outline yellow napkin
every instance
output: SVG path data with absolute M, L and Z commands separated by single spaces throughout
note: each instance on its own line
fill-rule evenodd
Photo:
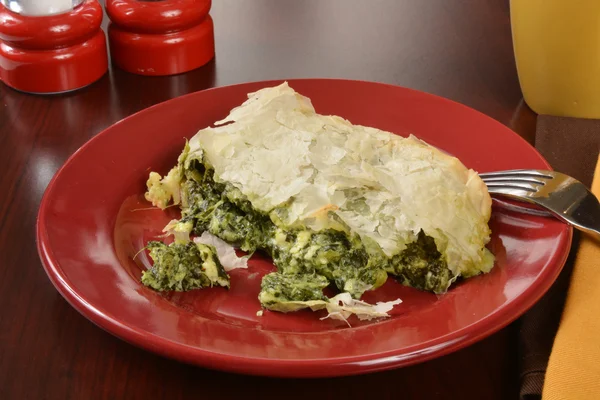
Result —
M 565 306 L 559 328 L 555 339 L 550 357 L 545 379 L 542 396 L 543 400 L 600 400 L 600 242 L 587 235 L 582 234 L 579 248 L 576 258 Z M 594 175 L 592 190 L 596 196 L 600 198 L 600 157 Z

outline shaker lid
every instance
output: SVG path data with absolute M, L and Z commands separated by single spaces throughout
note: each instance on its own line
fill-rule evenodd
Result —
M 0 3 L 13 12 L 25 16 L 48 16 L 66 13 L 72 10 L 82 4 L 84 0 L 0 0 Z

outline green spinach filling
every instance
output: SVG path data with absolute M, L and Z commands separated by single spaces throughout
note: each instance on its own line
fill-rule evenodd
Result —
M 395 276 L 400 283 L 423 290 L 439 293 L 445 291 L 449 285 L 455 278 L 451 271 L 447 267 L 447 265 L 441 254 L 437 249 L 434 239 L 428 236 L 421 230 L 418 235 L 417 241 L 409 244 L 406 249 L 399 254 L 394 256 L 389 260 L 386 268 L 387 272 Z
M 261 285 L 261 290 L 259 297 L 261 304 L 268 308 L 273 306 L 278 303 L 282 303 L 296 301 L 303 301 L 320 300 L 327 301 L 328 299 L 323 293 L 323 289 L 329 285 L 329 280 L 325 277 L 321 275 L 309 274 L 294 275 L 277 272 L 273 272 L 264 276 Z
M 142 274 L 142 283 L 156 290 L 186 291 L 194 289 L 216 286 L 229 287 L 229 277 L 218 260 L 214 247 L 207 245 L 190 242 L 186 244 L 175 244 L 167 245 L 161 242 L 153 241 L 148 243 L 147 247 L 150 251 L 150 256 L 153 261 L 153 266 Z
M 368 251 L 358 236 L 332 229 L 317 232 L 305 229 L 283 227 L 279 224 L 281 213 L 285 213 L 284 206 L 267 214 L 257 211 L 241 192 L 231 184 L 215 181 L 213 170 L 198 160 L 191 160 L 182 172 L 181 195 L 182 222 L 193 224 L 192 233 L 198 235 L 206 231 L 248 252 L 263 250 L 273 258 L 278 272 L 264 276 L 259 299 L 266 308 L 277 309 L 276 304 L 284 302 L 324 300 L 323 289 L 332 283 L 339 291 L 347 292 L 357 299 L 367 290 L 374 289 L 385 283 L 388 273 L 396 276 L 401 283 L 420 289 L 441 293 L 445 291 L 454 278 L 432 239 L 421 232 L 416 242 L 412 243 L 401 253 L 391 258 L 386 257 L 380 249 Z M 195 249 L 196 244 L 178 245 L 168 250 L 153 244 L 151 250 L 155 255 L 155 267 L 144 274 L 143 283 L 157 290 L 184 290 L 211 285 L 198 269 L 191 267 L 194 263 L 201 265 L 205 260 Z M 227 276 L 216 260 L 222 278 Z M 177 267 L 168 267 L 169 262 Z

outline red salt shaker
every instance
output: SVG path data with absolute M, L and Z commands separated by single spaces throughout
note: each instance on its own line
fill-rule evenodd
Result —
M 169 75 L 181 73 L 200 67 L 210 61 L 214 56 L 214 36 L 213 23 L 209 13 L 212 0 L 168 0 L 152 1 L 130 0 L 106 0 L 106 12 L 112 21 L 108 28 L 109 44 L 112 60 L 115 65 L 129 72 L 144 75 Z
M 38 16 L 21 14 L 10 10 L 5 5 L 0 5 L 0 80 L 9 86 L 21 91 L 33 93 L 55 93 L 73 90 L 89 85 L 104 75 L 108 66 L 105 36 L 100 27 L 103 16 L 102 8 L 96 0 L 83 0 L 81 4 L 70 10 L 52 15 Z

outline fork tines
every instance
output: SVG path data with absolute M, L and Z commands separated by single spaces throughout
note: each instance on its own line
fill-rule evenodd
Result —
M 583 231 L 590 233 L 600 240 L 600 204 L 597 198 L 588 190 L 584 184 L 569 176 L 558 172 L 542 170 L 510 170 L 488 173 L 484 173 L 479 175 L 487 186 L 490 194 L 495 194 L 535 204 L 549 211 L 556 217 Z
M 501 188 L 507 188 L 520 190 L 524 190 L 530 192 L 536 192 L 539 187 L 545 185 L 547 180 L 553 179 L 554 177 L 550 171 L 530 170 L 512 170 L 508 171 L 503 171 L 478 174 L 490 189 Z
M 519 170 L 511 170 L 494 172 L 484 173 L 478 175 L 483 179 L 497 177 L 510 178 L 514 177 L 523 178 L 537 178 L 554 179 L 553 171 L 533 170 L 521 169 Z

